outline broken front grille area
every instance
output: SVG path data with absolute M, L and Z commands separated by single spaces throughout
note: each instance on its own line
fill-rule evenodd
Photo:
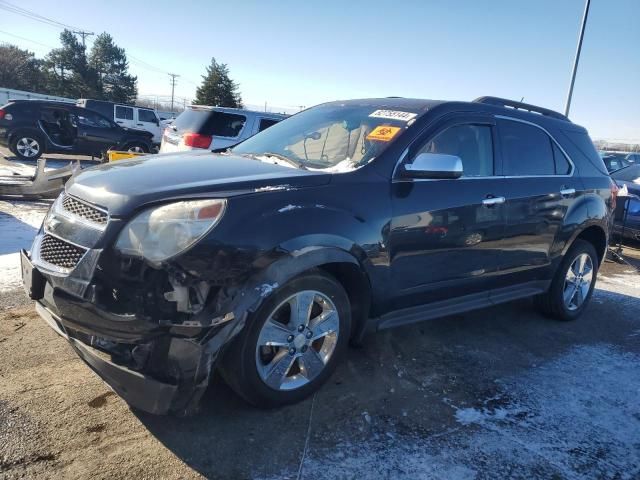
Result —
M 62 205 L 64 210 L 87 221 L 98 225 L 105 226 L 108 221 L 108 217 L 107 213 L 103 211 L 82 202 L 68 195 L 64 194 Z
M 48 263 L 56 266 L 62 268 L 70 269 L 76 266 L 87 250 L 57 238 L 49 234 L 45 234 L 41 242 L 39 254 L 41 259 Z

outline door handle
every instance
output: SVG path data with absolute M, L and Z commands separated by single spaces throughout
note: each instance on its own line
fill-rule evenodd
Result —
M 561 196 L 566 198 L 567 197 L 574 195 L 575 193 L 576 192 L 574 188 L 564 188 L 560 190 L 560 192 Z
M 121 121 L 116 121 L 116 123 L 117 123 L 121 124 L 125 122 Z
M 143 124 L 141 123 L 137 123 L 137 126 L 143 126 Z
M 482 200 L 482 203 L 484 206 L 491 207 L 495 205 L 501 204 L 505 203 L 505 197 L 489 197 Z

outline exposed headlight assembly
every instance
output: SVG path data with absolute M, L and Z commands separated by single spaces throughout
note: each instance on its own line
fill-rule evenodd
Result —
M 128 223 L 120 234 L 114 248 L 124 254 L 142 257 L 154 263 L 162 262 L 187 250 L 208 233 L 220 220 L 224 213 L 227 203 L 225 199 L 207 199 L 175 202 L 146 210 L 136 216 Z

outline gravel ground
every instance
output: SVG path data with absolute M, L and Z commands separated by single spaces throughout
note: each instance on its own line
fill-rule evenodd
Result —
M 604 263 L 592 303 L 581 320 L 564 324 L 537 315 L 528 300 L 404 327 L 368 337 L 364 348 L 350 351 L 347 360 L 314 398 L 286 408 L 264 411 L 248 407 L 216 377 L 197 416 L 188 418 L 156 417 L 132 410 L 80 361 L 68 345 L 38 318 L 8 270 L 2 270 L 0 286 L 0 478 L 170 478 L 343 479 L 364 478 L 424 479 L 568 478 L 638 479 L 640 473 L 640 278 L 632 266 Z M 36 204 L 0 201 L 0 243 L 6 256 L 29 244 L 28 236 L 4 233 L 34 230 L 43 213 Z M 628 249 L 627 253 L 640 259 L 640 251 Z

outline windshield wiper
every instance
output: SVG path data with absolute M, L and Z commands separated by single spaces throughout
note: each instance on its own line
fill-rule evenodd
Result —
M 254 157 L 266 156 L 267 157 L 274 157 L 298 168 L 305 170 L 307 169 L 305 165 L 301 162 L 277 153 L 271 152 L 265 152 L 260 154 L 253 154 Z

